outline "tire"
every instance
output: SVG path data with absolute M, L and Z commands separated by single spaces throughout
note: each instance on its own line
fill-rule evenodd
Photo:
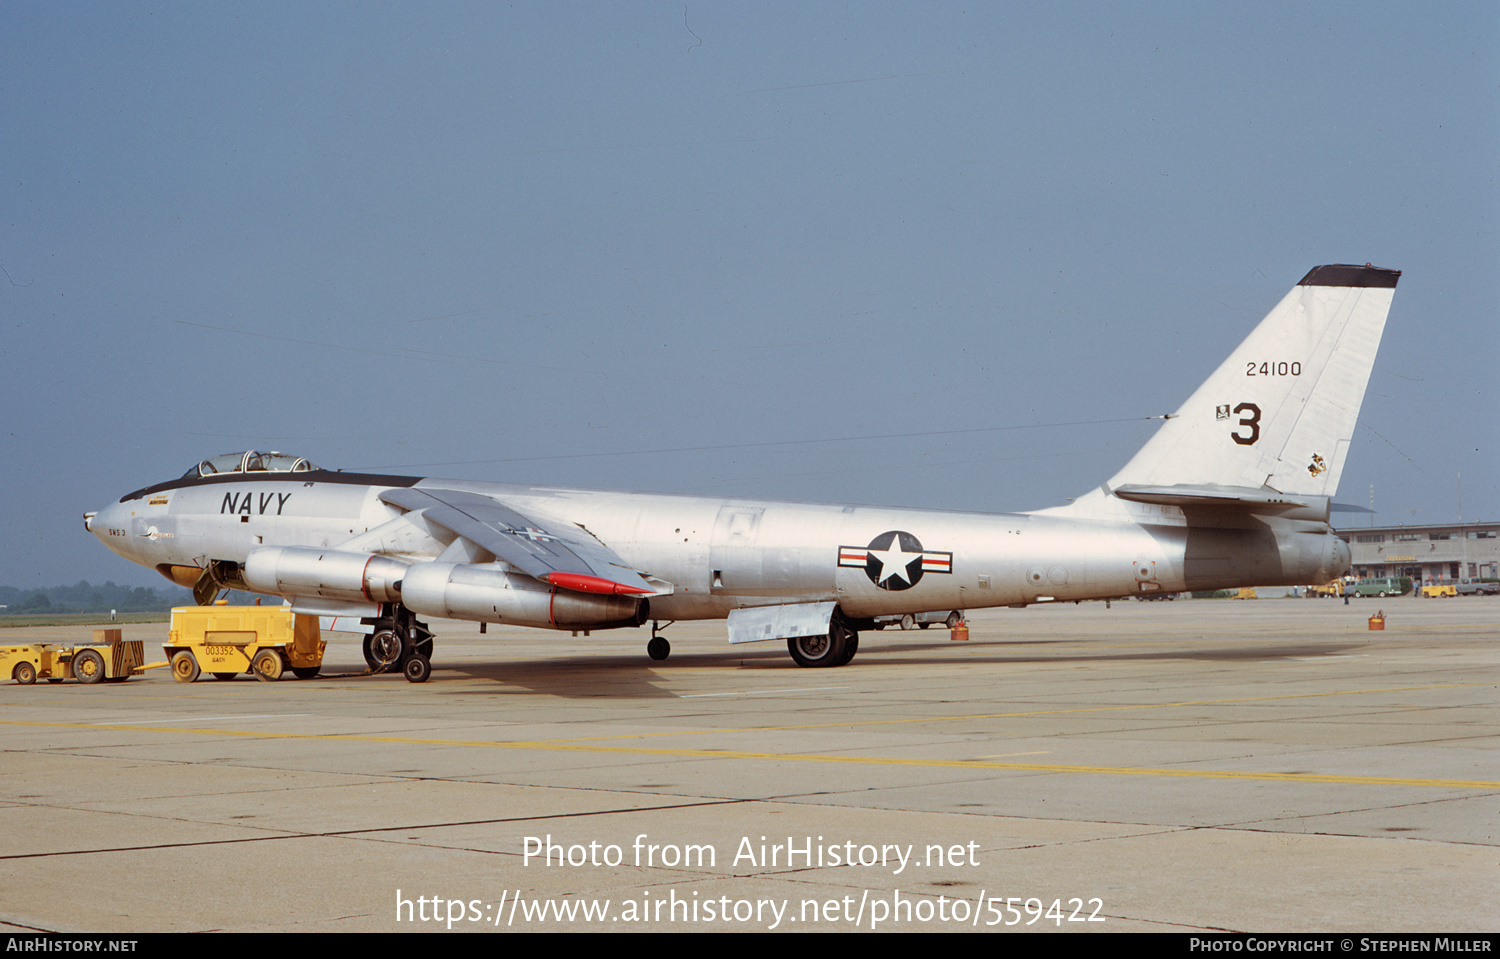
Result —
M 904 614 L 900 620 L 900 628 L 903 630 L 911 630 L 916 624 L 915 617 L 911 614 Z
M 409 683 L 423 683 L 429 678 L 431 669 L 429 660 L 420 655 L 412 655 L 406 662 L 403 668 L 403 672 Z
M 951 611 L 945 622 L 946 627 L 950 630 L 954 629 L 963 622 L 963 617 L 960 611 Z
M 21 662 L 13 669 L 13 677 L 18 684 L 25 685 L 30 685 L 34 683 L 37 675 L 35 666 L 28 662 Z
M 201 669 L 192 652 L 185 650 L 180 650 L 171 657 L 170 664 L 173 677 L 177 682 L 190 683 L 198 679 L 201 673 Z
M 844 653 L 837 662 L 830 664 L 833 666 L 843 666 L 850 662 L 854 657 L 858 650 L 859 644 L 859 639 L 858 632 L 850 630 L 848 634 L 848 640 L 846 644 Z
M 918 624 L 918 628 L 923 629 L 928 629 L 932 624 L 928 622 L 923 622 Z
M 377 630 L 365 640 L 366 659 L 372 671 L 378 673 L 397 668 L 406 652 L 404 641 L 394 629 L 382 628 Z
M 647 648 L 648 656 L 654 661 L 662 661 L 667 659 L 670 654 L 670 642 L 663 637 L 657 636 L 648 641 Z
M 96 650 L 86 649 L 75 654 L 72 661 L 73 672 L 79 682 L 85 684 L 94 684 L 103 680 L 105 676 L 105 664 L 103 658 Z
M 255 657 L 252 664 L 253 671 L 257 679 L 266 682 L 272 682 L 280 679 L 283 671 L 283 663 L 279 654 L 273 650 L 267 649 L 259 652 Z
M 310 667 L 292 667 L 293 674 L 299 679 L 306 680 L 316 678 L 320 672 L 320 666 L 314 666 Z
M 827 634 L 789 638 L 787 642 L 790 655 L 800 667 L 828 667 L 844 665 L 853 657 L 853 651 L 849 649 L 853 632 L 835 617 Z

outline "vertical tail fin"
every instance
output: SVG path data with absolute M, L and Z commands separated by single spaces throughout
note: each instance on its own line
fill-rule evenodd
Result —
M 1207 486 L 1270 489 L 1284 494 L 1331 496 L 1336 490 L 1400 272 L 1368 266 L 1330 265 L 1313 268 L 1111 481 L 1108 486 Z

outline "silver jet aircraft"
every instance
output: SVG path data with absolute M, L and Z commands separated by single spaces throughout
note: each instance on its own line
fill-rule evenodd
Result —
M 85 526 L 114 551 L 193 589 L 202 604 L 229 586 L 284 597 L 299 611 L 362 618 L 371 668 L 400 668 L 416 681 L 426 678 L 433 642 L 419 615 L 578 631 L 652 625 L 649 655 L 666 658 L 662 622 L 726 618 L 730 643 L 783 639 L 799 666 L 843 666 L 877 617 L 1193 590 L 1328 582 L 1348 569 L 1351 551 L 1328 527 L 1330 509 L 1400 272 L 1366 266 L 1332 265 L 1312 269 L 1115 477 L 1064 506 L 1027 513 L 975 513 L 633 493 L 339 472 L 320 468 L 299 457 L 251 451 L 204 460 L 178 478 L 139 489 L 87 517 Z

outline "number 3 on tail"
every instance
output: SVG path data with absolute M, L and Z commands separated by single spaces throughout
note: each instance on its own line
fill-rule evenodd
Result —
M 1259 439 L 1259 424 L 1261 411 L 1257 405 L 1250 403 L 1242 403 L 1232 409 L 1234 414 L 1246 414 L 1239 419 L 1238 426 L 1248 428 L 1248 435 L 1243 435 L 1237 430 L 1231 433 L 1231 438 L 1239 445 L 1246 446 L 1254 444 Z

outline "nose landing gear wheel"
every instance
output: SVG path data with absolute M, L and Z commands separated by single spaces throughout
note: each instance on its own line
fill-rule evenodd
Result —
M 667 659 L 670 654 L 670 643 L 664 638 L 658 636 L 652 638 L 647 645 L 648 656 L 655 661 L 662 661 Z
M 365 658 L 372 672 L 379 673 L 389 671 L 398 664 L 402 656 L 404 643 L 401 638 L 394 630 L 386 628 L 378 630 L 366 638 L 364 646 Z

